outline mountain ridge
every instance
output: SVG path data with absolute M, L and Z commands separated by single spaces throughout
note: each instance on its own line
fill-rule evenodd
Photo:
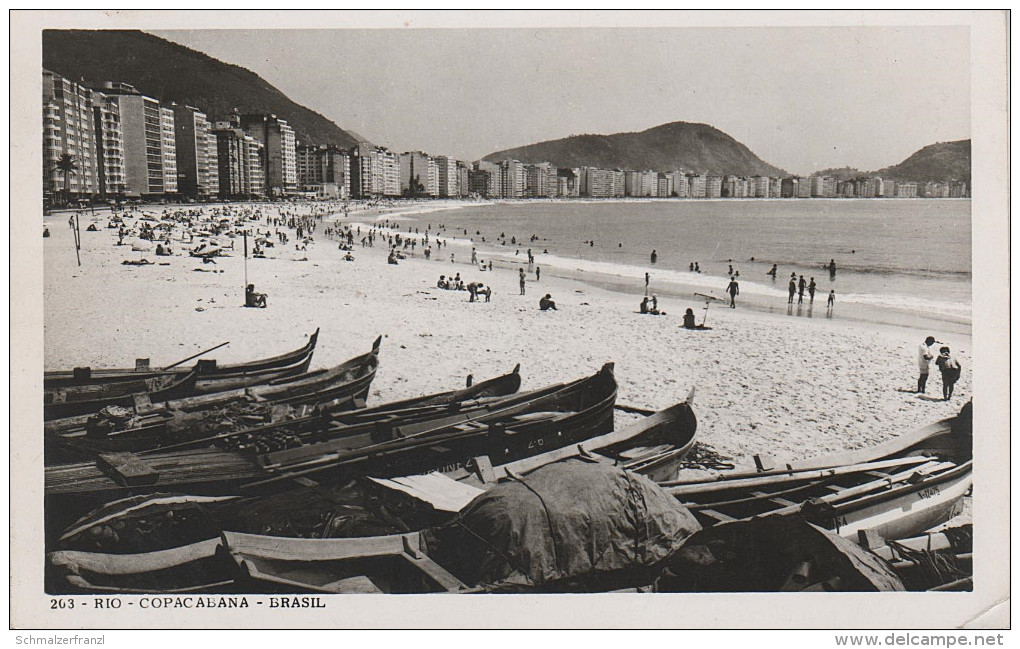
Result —
M 789 175 L 785 171 L 762 160 L 745 145 L 722 131 L 708 124 L 676 121 L 649 128 L 643 131 L 608 134 L 585 134 L 550 140 L 490 153 L 482 159 L 492 162 L 510 158 L 527 163 L 549 162 L 559 167 L 595 166 L 600 168 L 645 169 L 660 171 L 684 170 L 717 175 L 729 174 L 742 175 Z
M 336 145 L 349 148 L 364 140 L 359 136 L 353 135 L 316 111 L 296 103 L 259 75 L 239 65 L 224 62 L 180 44 L 137 30 L 44 30 L 42 36 L 43 68 L 75 81 L 84 79 L 91 87 L 98 87 L 103 81 L 126 82 L 143 93 L 167 103 L 174 101 L 200 108 L 212 120 L 225 118 L 234 107 L 242 113 L 273 113 L 286 120 L 302 143 Z

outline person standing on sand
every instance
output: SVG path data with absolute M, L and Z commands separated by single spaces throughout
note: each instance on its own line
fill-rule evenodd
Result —
M 536 282 L 540 281 L 540 273 L 541 275 L 540 267 L 536 266 L 535 269 L 536 278 Z
M 650 275 L 647 271 L 645 274 L 645 293 L 646 297 L 648 295 L 650 278 Z
M 731 279 L 731 280 L 726 290 L 730 295 L 730 307 L 735 309 L 735 298 L 739 293 L 739 285 L 735 279 Z
M 812 276 L 808 286 L 808 290 L 810 297 L 810 301 L 812 304 L 815 296 L 816 288 L 816 284 L 815 280 Z
M 471 264 L 473 265 L 477 265 L 477 255 L 476 250 L 473 246 L 471 254 Z
M 835 291 L 830 289 L 830 294 L 828 295 L 827 302 L 827 307 L 830 311 L 833 308 L 835 300 Z
M 524 269 L 519 267 L 519 277 L 520 295 L 525 295 L 525 286 L 526 278 Z
M 797 288 L 795 277 L 795 275 L 791 277 L 789 282 L 788 291 L 789 295 L 788 304 L 792 304 L 794 296 L 796 292 Z
M 928 336 L 918 349 L 918 355 L 919 377 L 917 383 L 917 393 L 925 393 L 926 383 L 928 379 L 930 368 L 930 362 L 933 357 L 930 348 L 936 341 L 934 337 Z
M 935 361 L 940 370 L 941 374 L 943 391 L 943 400 L 948 401 L 952 396 L 953 390 L 955 383 L 959 380 L 962 370 L 960 363 L 951 356 L 949 347 L 945 346 L 940 348 L 940 355 Z

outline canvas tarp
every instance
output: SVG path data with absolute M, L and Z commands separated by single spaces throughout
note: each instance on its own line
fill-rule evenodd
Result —
M 704 530 L 689 538 L 682 548 L 665 562 L 666 568 L 655 586 L 658 592 L 766 592 L 816 590 L 851 592 L 899 591 L 906 589 L 892 567 L 878 556 L 847 539 L 812 524 L 799 516 L 770 516 L 762 518 L 723 523 Z
M 675 499 L 645 477 L 603 463 L 569 460 L 539 469 L 529 475 L 498 485 L 476 498 L 448 524 L 422 533 L 430 555 L 466 583 L 498 591 L 566 588 L 599 590 L 630 585 L 627 580 L 644 579 L 638 575 L 654 568 L 700 527 L 694 516 Z

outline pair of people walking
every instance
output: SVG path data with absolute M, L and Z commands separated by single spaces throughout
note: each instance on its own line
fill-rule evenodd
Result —
M 928 336 L 918 349 L 919 374 L 916 392 L 923 394 L 926 390 L 926 385 L 930 371 L 930 364 L 933 358 L 941 374 L 943 393 L 943 400 L 949 401 L 952 396 L 955 384 L 959 379 L 962 373 L 962 367 L 958 360 L 952 356 L 950 348 L 946 346 L 939 347 L 939 354 L 936 359 L 931 348 L 937 341 L 934 337 Z

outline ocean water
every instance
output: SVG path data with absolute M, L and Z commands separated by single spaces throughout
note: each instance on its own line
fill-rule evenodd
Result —
M 815 278 L 821 300 L 834 288 L 839 305 L 846 302 L 917 312 L 931 312 L 969 322 L 971 315 L 971 201 L 944 199 L 857 199 L 807 200 L 758 200 L 591 202 L 528 201 L 482 205 L 400 218 L 399 229 L 429 229 L 450 242 L 449 250 L 466 262 L 474 245 L 480 258 L 525 263 L 530 247 L 544 273 L 593 273 L 618 283 L 643 283 L 644 272 L 649 272 L 656 287 L 672 284 L 703 286 L 721 296 L 727 282 L 730 263 L 738 273 L 742 295 L 755 295 L 785 306 L 790 273 Z M 838 267 L 835 281 L 823 267 L 832 258 Z M 776 281 L 766 275 L 774 262 L 779 267 Z M 702 273 L 690 273 L 689 264 L 698 262 Z M 653 249 L 658 253 L 655 265 L 649 258 Z

